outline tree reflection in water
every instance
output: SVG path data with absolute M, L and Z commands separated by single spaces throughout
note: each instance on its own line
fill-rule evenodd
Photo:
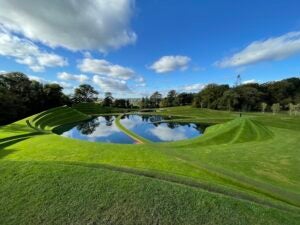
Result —
M 94 118 L 96 119 L 93 119 L 89 121 L 87 121 L 76 126 L 76 128 L 82 133 L 80 134 L 88 135 L 93 133 L 99 125 L 101 123 L 98 120 L 98 118 Z

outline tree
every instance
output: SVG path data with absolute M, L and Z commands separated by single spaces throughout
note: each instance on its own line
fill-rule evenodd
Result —
M 236 109 L 239 103 L 239 97 L 240 97 L 238 93 L 233 89 L 229 89 L 224 92 L 223 95 L 220 99 L 219 103 L 218 104 L 218 108 L 221 109 L 227 109 L 229 111 Z
M 259 104 L 258 104 L 261 98 L 261 94 L 257 88 L 252 86 L 246 85 L 242 85 L 234 89 L 237 91 L 237 92 L 239 96 L 239 101 L 238 108 L 236 108 L 236 110 L 251 111 L 258 111 L 260 108 Z
M 154 107 L 154 108 L 158 108 L 161 100 L 162 100 L 162 94 L 157 91 L 153 93 L 150 97 L 150 102 L 151 108 Z
M 13 121 L 36 113 L 50 108 L 70 103 L 69 98 L 62 93 L 63 88 L 57 84 L 48 84 L 44 85 L 36 81 L 30 80 L 25 74 L 17 72 L 10 72 L 12 73 L 0 74 L 0 124 L 8 123 Z
M 121 108 L 125 108 L 129 107 L 127 100 L 123 99 L 116 99 L 113 104 L 114 107 Z
M 274 115 L 280 111 L 280 104 L 278 103 L 274 103 L 271 107 L 272 110 Z
M 268 103 L 262 102 L 261 105 L 262 113 L 265 113 L 265 111 L 268 105 L 266 104 Z
M 208 84 L 202 91 L 201 90 L 197 96 L 198 99 L 199 97 L 198 104 L 202 102 L 202 106 L 207 108 L 214 109 L 224 108 L 224 107 L 220 101 L 225 91 L 229 90 L 229 86 L 227 85 L 222 85 L 212 84 Z
M 166 107 L 168 107 L 168 100 L 165 98 L 164 98 L 160 101 L 160 105 L 159 106 L 163 108 Z
M 105 97 L 102 103 L 103 106 L 107 107 L 111 107 L 113 105 L 113 101 L 114 99 L 111 92 L 105 92 Z
M 45 103 L 47 106 L 47 108 L 51 108 L 67 104 L 69 103 L 69 100 L 67 96 L 62 92 L 63 88 L 59 84 L 53 83 L 55 84 L 46 84 L 44 87 L 44 93 Z
M 73 101 L 73 102 L 77 103 L 81 103 L 94 102 L 97 100 L 97 95 L 99 94 L 91 85 L 87 84 L 81 84 L 79 87 L 74 90 Z
M 139 106 L 140 104 L 140 108 L 146 108 L 145 102 L 145 98 L 143 97 L 141 100 Z
M 176 106 L 176 100 L 177 94 L 175 90 L 170 90 L 167 95 L 166 100 L 167 98 L 167 105 L 168 107 L 175 106 Z
M 178 104 L 182 106 L 185 105 L 191 105 L 193 101 L 194 95 L 195 94 L 190 93 L 186 93 L 184 92 L 177 95 L 177 100 Z

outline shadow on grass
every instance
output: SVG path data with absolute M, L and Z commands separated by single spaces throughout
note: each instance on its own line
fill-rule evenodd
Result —
M 42 135 L 42 133 L 38 132 L 34 132 L 32 133 L 31 133 L 19 135 L 9 137 L 0 139 L 0 153 L 6 148 L 17 143 L 25 140 L 37 135 Z M 1 154 L 0 157 L 1 159 Z
M 0 148 L 0 159 L 4 158 L 8 155 L 13 153 L 17 151 L 15 150 L 1 150 Z

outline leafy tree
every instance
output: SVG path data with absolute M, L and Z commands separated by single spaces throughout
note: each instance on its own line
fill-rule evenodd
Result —
M 153 93 L 150 97 L 150 102 L 151 108 L 158 108 L 161 100 L 162 100 L 162 94 L 157 91 Z
M 227 85 L 221 85 L 213 84 L 209 84 L 201 91 L 197 97 L 201 99 L 201 100 L 197 101 L 203 103 L 203 107 L 214 109 L 223 108 L 221 103 L 220 101 L 225 91 L 229 90 L 229 86 Z
M 254 87 L 241 85 L 242 86 L 237 87 L 236 90 L 239 96 L 239 104 L 238 109 L 241 110 L 246 111 L 259 110 L 260 107 L 259 107 L 258 103 L 260 100 L 261 93 L 259 92 L 257 88 Z
M 167 104 L 169 107 L 174 106 L 176 106 L 176 100 L 177 94 L 175 90 L 170 90 L 167 95 L 166 100 L 167 98 Z
M 193 101 L 194 96 L 195 95 L 191 93 L 187 93 L 183 92 L 184 93 L 181 93 L 177 95 L 177 99 L 178 105 L 182 105 L 180 106 L 187 105 L 191 105 Z
M 113 104 L 114 107 L 121 108 L 130 108 L 131 106 L 129 100 L 123 99 L 116 99 Z
M 66 104 L 68 100 L 66 96 L 64 95 L 62 91 L 64 89 L 59 84 L 53 83 L 55 84 L 46 84 L 44 87 L 44 95 L 45 101 L 47 105 L 47 108 L 51 108 Z
M 103 106 L 107 107 L 111 107 L 113 104 L 114 99 L 111 92 L 105 92 L 105 97 L 102 103 Z
M 224 91 L 223 96 L 220 98 L 218 106 L 219 109 L 227 109 L 229 111 L 233 110 L 237 108 L 238 108 L 239 100 L 240 96 L 239 95 L 235 90 L 231 89 Z
M 79 87 L 74 90 L 73 102 L 78 103 L 95 102 L 97 99 L 97 95 L 99 94 L 91 85 L 87 84 L 81 84 Z
M 163 107 L 168 107 L 168 100 L 165 98 L 164 98 L 160 101 L 160 105 L 158 106 Z
M 11 122 L 50 108 L 70 103 L 69 98 L 63 94 L 62 89 L 64 89 L 57 84 L 48 84 L 44 85 L 36 81 L 30 80 L 25 74 L 17 72 L 10 72 L 12 73 L 0 74 L 0 124 L 3 124 Z

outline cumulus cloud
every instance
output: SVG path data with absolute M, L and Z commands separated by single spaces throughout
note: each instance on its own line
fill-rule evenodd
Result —
M 30 80 L 34 80 L 44 84 L 49 84 L 53 83 L 54 84 L 58 84 L 65 89 L 72 90 L 74 87 L 69 83 L 62 81 L 54 81 L 48 80 L 38 76 L 29 75 L 28 77 Z
M 153 70 L 157 73 L 165 73 L 177 70 L 184 70 L 188 68 L 188 65 L 191 60 L 190 58 L 186 56 L 177 55 L 175 56 L 164 56 L 159 59 L 150 66 L 149 68 Z
M 78 68 L 83 72 L 92 73 L 102 75 L 106 75 L 115 78 L 125 80 L 127 80 L 136 76 L 136 74 L 132 69 L 115 64 L 113 64 L 105 60 L 101 59 L 85 58 L 79 63 Z
M 65 89 L 73 89 L 73 86 L 69 83 L 62 81 L 52 81 L 51 83 L 59 84 L 61 86 Z
M 246 80 L 241 83 L 243 84 L 247 84 L 254 83 L 258 83 L 258 81 L 254 79 L 249 79 L 251 80 Z
M 61 67 L 67 65 L 67 60 L 60 56 L 56 54 L 43 51 L 36 45 L 32 42 L 26 39 L 18 37 L 0 28 L 0 55 L 4 56 L 13 57 L 17 63 L 23 64 L 28 66 L 32 70 L 36 72 L 41 72 L 47 67 Z
M 296 54 L 300 54 L 300 32 L 291 32 L 284 35 L 278 37 L 270 38 L 266 40 L 260 41 L 256 41 L 247 46 L 246 48 L 230 57 L 226 58 L 215 63 L 219 67 L 223 68 L 234 67 L 239 67 L 254 64 L 265 61 L 280 60 L 284 59 L 288 57 Z
M 76 81 L 82 83 L 83 83 L 89 80 L 88 76 L 87 76 L 83 74 L 76 75 L 75 73 L 75 75 L 65 72 L 61 72 L 57 74 L 58 79 L 68 81 Z
M 14 0 L 0 0 L 0 23 L 7 29 L 14 32 L 19 33 L 32 40 L 39 41 L 51 47 L 61 46 L 71 50 L 96 49 L 105 52 L 111 49 L 116 49 L 125 45 L 135 43 L 137 36 L 130 28 L 130 21 L 133 15 L 135 0 L 87 0 L 83 1 L 77 0 L 50 0 L 28 0 L 24 1 Z
M 195 83 L 197 84 L 185 85 L 180 87 L 179 90 L 185 92 L 189 92 L 193 93 L 198 92 L 203 89 L 206 85 L 201 83 Z
M 161 140 L 164 141 L 173 141 L 182 140 L 187 138 L 185 134 L 185 132 L 183 128 L 171 129 L 165 124 L 161 124 L 160 126 L 150 129 L 150 132 Z
M 131 92 L 125 80 L 122 80 L 108 77 L 96 75 L 94 75 L 93 78 L 93 82 L 98 85 L 101 89 L 102 91 L 107 92 L 118 92 L 116 93 L 123 92 Z
M 27 77 L 31 80 L 37 81 L 41 83 L 49 83 L 51 82 L 41 77 L 30 75 Z

